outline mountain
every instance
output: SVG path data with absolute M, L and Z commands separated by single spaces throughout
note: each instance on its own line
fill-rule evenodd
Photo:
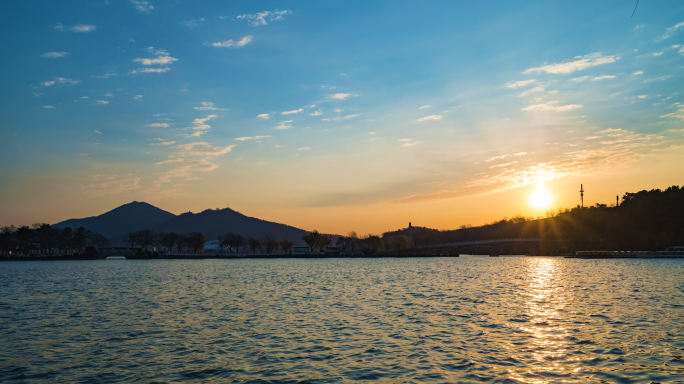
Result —
M 228 232 L 232 232 L 247 237 L 259 237 L 265 235 L 275 235 L 279 240 L 286 239 L 293 241 L 296 245 L 303 244 L 302 237 L 309 232 L 295 227 L 246 216 L 233 210 L 227 208 L 214 210 L 210 209 L 194 214 L 190 212 L 179 215 L 165 222 L 151 228 L 156 232 L 173 232 L 181 234 L 186 234 L 194 231 L 203 233 L 207 240 L 212 240 Z
M 264 235 L 275 235 L 279 240 L 288 239 L 298 245 L 303 244 L 302 237 L 308 232 L 301 229 L 286 225 L 249 217 L 228 208 L 219 210 L 209 209 L 196 214 L 189 212 L 177 216 L 147 203 L 141 202 L 133 202 L 121 206 L 101 215 L 82 219 L 71 219 L 52 225 L 57 228 L 70 227 L 74 229 L 82 226 L 91 231 L 98 232 L 106 237 L 115 245 L 122 244 L 124 236 L 130 232 L 143 229 L 151 229 L 156 232 L 174 232 L 180 234 L 187 234 L 191 232 L 200 232 L 205 235 L 207 240 L 214 240 L 220 235 L 231 232 L 247 237 L 260 237 Z
M 79 219 L 71 219 L 52 225 L 57 228 L 61 228 L 70 227 L 74 229 L 82 226 L 91 231 L 98 232 L 113 241 L 117 239 L 122 239 L 126 233 L 137 230 L 151 228 L 160 224 L 169 221 L 177 216 L 144 202 L 132 202 L 114 209 L 101 215 Z

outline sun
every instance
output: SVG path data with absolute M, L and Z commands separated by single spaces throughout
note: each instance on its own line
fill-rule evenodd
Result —
M 539 209 L 548 208 L 552 202 L 552 198 L 550 193 L 544 188 L 543 184 L 540 184 L 535 192 L 531 195 L 530 200 L 531 205 Z

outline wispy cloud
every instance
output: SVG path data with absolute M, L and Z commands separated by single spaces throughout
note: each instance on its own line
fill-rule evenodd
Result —
M 140 178 L 136 178 L 131 175 L 121 176 L 94 175 L 89 183 L 79 186 L 79 190 L 84 197 L 91 198 L 98 197 L 107 195 L 120 193 L 140 188 L 139 184 Z
M 322 115 L 322 113 L 319 109 L 318 111 L 316 111 L 312 113 L 311 113 L 308 115 L 314 116 L 318 116 Z
M 265 138 L 270 138 L 273 136 L 267 135 L 263 135 L 261 136 L 247 137 L 243 137 L 235 138 L 235 140 L 240 141 L 255 140 L 259 140 Z
M 684 27 L 684 22 L 681 22 L 671 27 L 667 28 L 665 33 L 662 37 L 663 40 L 666 39 L 670 38 L 677 30 Z
M 215 47 L 230 48 L 239 48 L 243 47 L 248 44 L 253 40 L 253 35 L 243 37 L 240 41 L 235 41 L 232 39 L 220 42 L 209 43 L 205 43 L 207 44 Z
M 94 130 L 93 132 L 99 134 L 100 134 L 102 133 L 98 130 Z
M 206 19 L 203 18 L 197 19 L 193 18 L 193 19 L 181 21 L 180 24 L 181 25 L 190 29 L 196 28 L 198 26 Z
M 334 99 L 344 100 L 352 94 L 346 93 L 338 93 L 332 95 L 331 98 Z
M 678 110 L 672 113 L 666 114 L 659 117 L 663 118 L 668 118 L 666 117 L 676 118 L 681 120 L 684 121 L 684 105 L 679 105 L 678 108 Z
M 410 142 L 406 142 L 401 145 L 401 147 L 410 147 L 418 145 L 423 142 L 421 141 L 412 141 Z
M 260 114 L 255 117 L 260 118 L 266 120 L 271 118 L 269 114 L 267 113 L 263 113 L 265 114 Z
M 288 129 L 292 127 L 292 126 L 288 124 L 290 123 L 294 120 L 288 120 L 284 121 L 281 121 L 279 125 L 274 128 L 278 130 Z
M 68 52 L 48 52 L 41 55 L 41 57 L 54 59 L 57 58 L 61 58 L 70 55 L 70 53 Z
M 108 78 L 112 76 L 116 76 L 118 74 L 116 73 L 107 73 L 103 75 L 94 75 L 90 77 L 97 78 Z
M 612 63 L 619 59 L 614 56 L 603 56 L 599 53 L 594 53 L 588 55 L 575 57 L 576 60 L 569 62 L 545 65 L 540 67 L 536 67 L 528 69 L 523 72 L 525 74 L 536 72 L 545 72 L 555 74 L 566 74 L 585 69 L 598 65 Z
M 188 157 L 192 156 L 199 157 L 204 157 L 219 156 L 230 152 L 235 146 L 235 144 L 230 145 L 225 147 L 213 147 L 210 143 L 206 142 L 195 142 L 191 143 L 185 144 L 180 144 L 176 146 L 178 150 L 177 154 L 182 157 Z
M 159 49 L 155 51 L 152 47 L 146 49 L 151 53 L 153 53 L 158 57 L 154 58 L 137 58 L 132 61 L 138 62 L 144 65 L 167 65 L 172 63 L 178 60 L 178 59 L 171 57 L 165 50 Z
M 172 178 L 187 178 L 194 172 L 206 172 L 214 170 L 218 168 L 218 165 L 213 163 L 206 159 L 187 160 L 182 158 L 173 158 L 167 160 L 155 163 L 155 165 L 169 165 L 173 167 L 168 171 L 160 174 L 157 183 L 157 187 L 162 183 L 166 183 L 170 182 Z
M 133 99 L 138 101 L 142 101 L 144 97 L 143 95 L 135 95 L 133 98 Z
M 60 23 L 59 23 L 53 28 L 55 29 L 62 32 L 68 31 L 80 33 L 92 32 L 92 31 L 96 30 L 97 27 L 93 25 L 81 24 L 75 25 L 70 27 L 66 27 L 64 26 Z
M 168 128 L 170 125 L 167 123 L 154 123 L 146 125 L 149 127 L 155 127 Z
M 308 151 L 312 149 L 309 147 L 303 147 L 298 149 L 300 151 Z
M 43 108 L 48 109 L 54 109 L 55 107 L 50 105 L 46 105 L 44 106 L 43 107 Z
M 149 14 L 154 8 L 148 1 L 140 0 L 130 0 L 130 4 L 134 7 L 133 8 L 140 12 Z
M 643 74 L 643 71 L 637 71 L 632 74 L 633 75 L 639 75 Z
M 167 146 L 172 145 L 176 143 L 175 141 L 168 141 L 164 139 L 160 138 L 153 139 L 159 141 L 158 143 L 152 143 L 148 145 L 155 146 Z
M 344 115 L 343 119 L 349 119 L 359 116 L 356 114 L 353 114 L 345 116 Z
M 617 77 L 613 75 L 602 75 L 604 76 L 600 76 L 592 78 L 593 81 L 597 81 L 607 79 L 613 79 Z
M 557 105 L 558 101 L 551 101 L 547 103 L 534 104 L 526 107 L 521 110 L 526 111 L 552 111 L 559 112 L 582 108 L 584 106 L 579 104 L 561 105 Z
M 194 107 L 194 109 L 199 110 L 217 110 L 220 108 L 215 107 L 213 103 L 211 102 L 201 102 L 202 107 Z
M 533 80 L 527 80 L 511 82 L 506 84 L 506 87 L 511 88 L 516 88 L 526 86 L 536 81 L 537 80 L 531 79 Z
M 94 99 L 93 104 L 98 105 L 105 105 L 109 103 L 109 101 L 101 100 L 95 100 Z
M 273 11 L 269 11 L 261 12 L 254 14 L 245 14 L 237 16 L 236 19 L 247 20 L 253 26 L 258 26 L 267 25 L 267 21 L 284 20 L 283 16 L 287 14 L 293 13 L 289 10 L 278 11 L 280 10 L 275 10 Z
M 305 109 L 301 108 L 300 109 L 288 111 L 283 112 L 280 114 L 285 115 L 296 114 L 301 112 Z
M 427 121 L 437 121 L 442 120 L 442 115 L 429 115 L 431 116 L 427 116 L 417 119 L 416 121 L 420 122 Z
M 211 129 L 211 125 L 210 127 L 206 122 L 213 118 L 217 117 L 217 115 L 208 115 L 207 117 L 203 118 L 197 118 L 193 121 L 193 125 L 192 129 L 196 131 L 194 133 L 190 135 L 196 137 L 201 135 L 205 133 L 205 131 Z M 202 143 L 205 144 L 207 143 Z
M 421 109 L 429 108 L 432 106 L 430 105 L 425 105 L 418 108 Z
M 77 84 L 81 81 L 79 80 L 75 80 L 68 78 L 66 78 L 56 77 L 54 81 L 47 81 L 40 83 L 40 85 L 45 86 L 51 86 L 57 83 L 62 84 L 66 84 L 73 85 Z
M 542 92 L 546 89 L 545 88 L 538 86 L 536 87 L 535 87 L 525 91 L 518 95 L 518 97 L 523 97 L 536 92 Z

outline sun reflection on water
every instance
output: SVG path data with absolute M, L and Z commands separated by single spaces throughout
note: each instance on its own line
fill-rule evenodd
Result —
M 516 380 L 529 383 L 545 383 L 551 381 L 564 381 L 578 371 L 579 367 L 571 362 L 572 358 L 569 354 L 568 339 L 571 335 L 570 331 L 562 325 L 564 318 L 564 308 L 566 304 L 566 294 L 563 284 L 559 279 L 559 261 L 551 258 L 528 260 L 528 273 L 525 297 L 525 302 L 527 322 L 518 328 L 532 339 L 529 345 L 521 351 L 525 356 L 520 356 L 523 360 L 532 361 L 525 374 L 516 373 L 511 376 Z

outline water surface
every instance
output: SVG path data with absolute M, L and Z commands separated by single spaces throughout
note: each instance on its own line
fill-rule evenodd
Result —
M 0 262 L 0 381 L 31 382 L 137 382 L 340 383 L 353 382 L 408 383 L 430 382 L 441 383 L 617 383 L 684 382 L 684 260 L 584 260 L 534 257 L 463 257 L 459 258 L 393 259 L 181 260 L 135 261 Z

